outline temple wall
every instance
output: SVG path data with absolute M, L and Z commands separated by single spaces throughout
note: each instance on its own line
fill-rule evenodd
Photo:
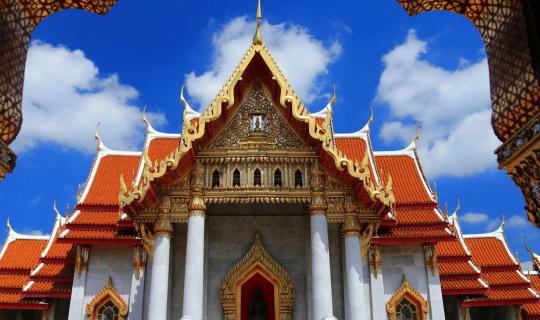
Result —
M 137 319 L 141 319 L 140 310 L 130 303 L 130 296 L 134 299 L 141 299 L 133 285 L 134 263 L 134 254 L 131 247 L 100 246 L 91 247 L 87 269 L 81 273 L 80 279 L 75 272 L 74 286 L 79 286 L 78 290 L 82 293 L 79 297 L 74 297 L 73 292 L 71 301 L 69 318 L 70 320 L 87 319 L 84 314 L 86 305 L 94 298 L 96 294 L 100 293 L 106 285 L 110 277 L 112 280 L 114 287 L 119 293 L 124 301 L 131 308 L 127 320 Z
M 207 319 L 212 320 L 224 319 L 220 297 L 220 285 L 230 269 L 247 253 L 254 240 L 255 232 L 259 231 L 264 247 L 284 268 L 295 285 L 296 297 L 293 319 L 307 319 L 306 272 L 306 245 L 308 238 L 306 234 L 306 216 L 208 216 L 206 231 L 208 236 L 206 243 L 207 278 L 206 291 Z
M 403 276 L 406 275 L 410 283 L 422 296 L 426 300 L 430 303 L 430 314 L 429 318 L 433 320 L 438 320 L 440 317 L 435 317 L 431 314 L 435 309 L 435 314 L 438 314 L 439 310 L 444 310 L 442 300 L 438 301 L 430 301 L 429 285 L 428 278 L 428 271 L 425 265 L 424 252 L 423 247 L 419 245 L 407 245 L 397 246 L 383 246 L 381 249 L 382 260 L 383 264 L 382 269 L 382 276 L 384 288 L 384 306 L 401 285 L 403 280 Z M 374 303 L 382 303 L 379 301 L 374 301 Z M 435 278 L 438 282 L 438 277 Z

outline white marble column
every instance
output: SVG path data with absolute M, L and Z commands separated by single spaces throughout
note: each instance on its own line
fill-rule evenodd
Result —
M 382 270 L 382 261 L 380 247 L 378 246 L 373 246 L 370 250 L 370 279 L 372 319 L 375 320 L 387 320 L 386 303 L 386 299 L 384 290 L 384 286 Z
M 320 320 L 329 316 L 333 316 L 333 309 L 331 279 L 331 272 L 329 251 L 328 230 L 326 212 L 327 207 L 324 197 L 324 187 L 322 174 L 319 170 L 316 162 L 312 169 L 311 185 L 312 189 L 312 202 L 310 206 L 311 250 L 312 294 L 313 320 Z
M 140 247 L 134 247 L 134 255 L 135 265 L 132 276 L 130 293 L 129 300 L 129 307 L 128 320 L 143 320 L 143 306 L 144 290 L 146 267 L 146 253 L 143 248 L 139 246 Z
M 355 206 L 352 197 L 347 197 L 345 201 L 346 214 L 343 229 L 345 252 L 345 314 L 346 320 L 367 320 L 368 316 L 367 305 L 364 292 L 363 273 L 360 240 L 360 227 L 355 212 Z
M 77 254 L 80 261 L 80 265 L 75 269 L 79 269 L 74 272 L 72 288 L 69 311 L 68 320 L 82 320 L 86 318 L 84 310 L 85 310 L 85 303 L 84 298 L 85 288 L 87 276 L 87 268 L 89 257 L 89 248 L 85 247 L 79 246 L 77 250 Z
M 169 277 L 170 255 L 170 245 L 172 234 L 172 226 L 167 218 L 159 218 L 154 229 L 155 231 L 154 251 L 152 261 L 152 268 L 150 288 L 149 309 L 148 314 L 151 319 L 160 320 L 166 320 L 168 311 L 168 297 Z
M 183 318 L 197 320 L 202 320 L 204 311 L 204 261 L 205 217 L 206 207 L 202 198 L 203 178 L 203 167 L 199 164 L 195 164 L 192 173 L 191 181 L 192 197 L 189 207 L 189 215 L 187 237 L 185 270 L 183 300 Z

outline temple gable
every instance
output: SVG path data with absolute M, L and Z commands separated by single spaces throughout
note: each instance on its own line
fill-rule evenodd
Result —
M 245 142 L 262 142 L 274 148 L 287 149 L 293 149 L 306 148 L 307 146 L 297 135 L 285 120 L 259 83 L 255 83 L 244 100 L 237 109 L 233 117 L 222 131 L 207 147 L 209 149 L 225 149 L 238 148 Z

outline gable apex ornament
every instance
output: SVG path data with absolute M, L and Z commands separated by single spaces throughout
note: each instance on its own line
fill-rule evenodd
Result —
M 256 32 L 253 39 L 253 44 L 256 45 L 262 45 L 263 43 L 262 38 L 262 34 L 260 29 L 261 27 L 261 21 L 262 15 L 261 6 L 261 2 L 262 1 L 258 0 L 258 4 L 256 17 L 257 23 Z

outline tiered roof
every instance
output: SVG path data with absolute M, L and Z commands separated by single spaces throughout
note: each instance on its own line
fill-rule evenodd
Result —
M 17 233 L 12 229 L 8 221 L 8 235 L 0 253 L 0 308 L 7 309 L 36 309 L 40 310 L 47 309 L 48 305 L 35 299 L 26 299 L 22 292 L 22 288 L 29 280 L 31 270 L 38 265 L 41 252 L 45 249 L 49 236 L 39 236 L 25 235 Z

